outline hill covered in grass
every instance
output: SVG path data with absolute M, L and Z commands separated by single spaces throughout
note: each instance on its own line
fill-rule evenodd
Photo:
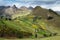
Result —
M 11 18 L 7 18 L 3 16 L 3 17 L 0 18 L 0 31 L 1 33 L 0 33 L 0 37 L 18 37 L 18 38 L 25 38 L 25 37 L 28 38 L 28 37 L 34 38 L 34 37 L 39 37 L 40 39 L 41 37 L 55 36 L 56 34 L 60 34 L 59 30 L 60 31 L 60 25 L 59 24 L 60 24 L 60 16 L 55 12 L 53 10 L 50 9 L 45 9 L 40 7 L 40 6 L 38 6 L 30 10 L 29 14 L 28 15 L 24 15 L 27 14 L 27 12 L 24 14 L 24 12 L 23 12 L 23 16 L 18 16 L 18 15 L 22 15 L 22 13 L 18 12 L 17 13 L 14 13 L 14 16 L 13 17 L 15 17 L 14 19 L 11 19 Z M 23 9 L 26 9 L 26 7 L 23 7 L 21 8 L 21 11 L 23 11 Z M 8 13 L 11 13 L 8 11 Z M 18 16 L 18 17 L 15 17 L 15 16 Z M 20 13 L 20 14 L 18 14 L 18 13 Z M 10 10 L 10 9 L 9 9 Z M 12 10 L 11 11 L 12 11 Z M 26 10 L 25 10 L 26 11 Z M 17 15 L 16 15 L 17 14 Z
M 36 34 L 40 36 L 37 37 L 42 37 L 46 36 L 47 37 L 54 34 L 55 33 L 57 33 L 55 31 L 51 31 L 47 29 L 48 24 L 42 19 L 37 19 L 34 23 L 33 20 L 35 20 L 30 17 L 24 17 L 22 18 L 18 18 L 14 20 L 12 20 L 0 19 L 0 27 L 1 35 L 0 36 L 5 37 L 3 36 L 8 37 L 17 37 L 21 38 L 26 37 L 35 37 Z M 34 17 L 33 16 L 33 18 L 34 18 Z M 37 31 L 37 32 L 36 33 L 36 31 Z
M 34 8 L 32 12 L 32 15 L 36 16 L 40 16 L 44 21 L 45 19 L 45 23 L 46 21 L 49 25 L 53 25 L 54 27 L 59 29 L 60 27 L 59 23 L 60 25 L 60 20 L 59 22 L 60 18 L 60 15 L 55 12 L 54 11 L 50 9 L 46 9 L 42 8 L 39 6 L 38 6 Z M 49 27 L 49 26 L 48 25 L 48 27 Z M 52 27 L 51 26 L 51 28 L 52 28 Z

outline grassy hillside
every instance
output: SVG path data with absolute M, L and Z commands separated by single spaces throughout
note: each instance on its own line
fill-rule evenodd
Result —
M 31 36 L 31 37 L 35 35 L 35 31 L 37 30 L 37 34 L 40 35 L 44 36 L 44 34 L 48 35 L 50 35 L 51 32 L 46 29 L 46 25 L 47 26 L 44 22 L 42 18 L 42 20 L 37 19 L 34 23 L 33 20 L 34 17 L 32 18 L 27 17 L 29 18 L 25 17 L 22 17 L 24 18 L 18 18 L 14 20 L 12 20 L 0 19 L 0 27 L 1 35 L 0 36 L 10 36 L 8 37 L 13 36 L 11 37 L 15 36 L 14 37 L 19 37 L 20 35 L 21 38 L 22 34 L 24 38 L 24 34 L 26 36 Z M 48 34 L 46 34 L 46 33 L 47 33 Z M 19 35 L 19 36 L 18 36 L 18 35 Z
M 59 23 L 60 24 L 60 15 L 58 15 L 57 13 L 50 9 L 45 9 L 40 7 L 40 6 L 37 6 L 33 9 L 33 11 L 31 12 L 32 14 L 30 15 L 39 16 L 42 18 L 44 23 L 46 23 L 48 25 L 48 28 L 46 28 L 50 30 L 50 29 L 53 29 L 53 30 L 56 29 L 56 30 L 59 30 L 60 27 Z M 50 26 L 52 26 L 50 27 Z M 49 29 L 49 28 L 51 28 Z M 45 22 L 44 22 L 45 21 Z M 52 30 L 51 31 L 52 31 Z
M 49 10 L 41 8 L 42 7 L 37 6 L 37 7 L 33 9 L 33 10 L 30 14 L 25 16 L 19 17 L 16 18 L 11 20 L 12 19 L 1 18 L 0 21 L 0 30 L 1 34 L 0 32 L 0 37 L 12 37 L 25 38 L 26 36 L 26 38 L 30 37 L 33 38 L 38 37 L 38 38 L 51 36 L 55 36 L 56 34 L 60 34 L 59 29 L 60 31 L 59 27 L 60 29 L 60 24 L 59 26 L 60 22 L 60 16 L 59 16 L 53 11 L 49 9 Z

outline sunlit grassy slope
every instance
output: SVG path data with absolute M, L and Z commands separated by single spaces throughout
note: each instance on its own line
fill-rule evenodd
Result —
M 0 20 L 0 27 L 2 27 L 2 28 L 6 26 L 7 27 L 8 27 L 6 30 L 8 30 L 8 28 L 11 28 L 11 29 L 18 30 L 18 31 L 24 31 L 24 32 L 34 33 L 35 32 L 35 28 L 33 26 L 34 25 L 33 23 L 32 20 L 26 19 L 26 18 L 22 18 L 18 20 L 18 19 L 10 21 L 9 20 L 4 20 L 2 19 L 2 20 Z M 36 27 L 38 27 L 35 23 Z M 0 28 L 2 30 L 1 28 Z M 2 26 L 3 26 L 3 27 Z
M 37 30 L 37 34 L 41 36 L 42 35 L 43 36 L 45 33 L 46 35 L 50 35 L 50 33 L 55 33 L 56 30 L 55 29 L 53 29 L 54 26 L 53 25 L 51 25 L 49 23 L 46 22 L 46 20 L 43 19 L 39 19 L 39 17 L 36 18 L 35 21 L 33 21 L 34 20 L 34 16 L 26 16 L 26 17 L 17 18 L 13 20 L 5 20 L 5 19 L 0 19 L 0 31 L 2 31 L 3 30 L 5 34 L 12 34 L 12 32 L 16 33 L 17 32 L 18 33 L 18 32 L 27 32 L 27 33 L 30 33 L 34 35 L 35 34 L 35 30 Z M 52 27 L 49 29 L 49 27 Z M 21 35 L 21 34 L 18 34 Z M 13 31 L 11 32 L 11 31 Z M 3 33 L 1 32 L 1 33 Z M 50 29 L 51 29 L 51 30 Z

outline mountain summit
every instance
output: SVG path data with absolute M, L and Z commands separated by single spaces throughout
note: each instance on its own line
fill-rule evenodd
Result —
M 31 13 L 30 12 L 27 8 L 28 7 L 22 7 L 19 9 L 14 5 L 11 7 L 3 7 L 3 8 L 0 12 L 1 16 L 7 17 L 8 18 L 12 18 L 13 19 L 19 16 L 23 16 Z

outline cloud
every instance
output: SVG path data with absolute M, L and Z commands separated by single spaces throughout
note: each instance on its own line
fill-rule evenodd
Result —
M 56 1 L 54 4 L 48 5 L 42 5 L 42 7 L 54 10 L 55 11 L 60 11 L 60 1 Z
M 51 9 L 55 11 L 60 11 L 60 1 L 57 1 L 56 3 L 52 5 Z
M 2 6 L 3 4 L 6 5 L 12 3 L 17 3 L 21 4 L 19 3 L 23 4 L 27 4 L 32 5 L 30 4 L 35 5 L 42 5 L 47 4 L 51 4 L 55 3 L 55 0 L 3 0 L 2 3 L 3 3 Z
M 55 6 L 57 7 L 51 7 L 52 10 L 56 11 L 60 11 L 60 6 Z
M 4 0 L 7 1 L 26 1 L 24 2 L 29 1 L 57 1 L 55 0 Z

